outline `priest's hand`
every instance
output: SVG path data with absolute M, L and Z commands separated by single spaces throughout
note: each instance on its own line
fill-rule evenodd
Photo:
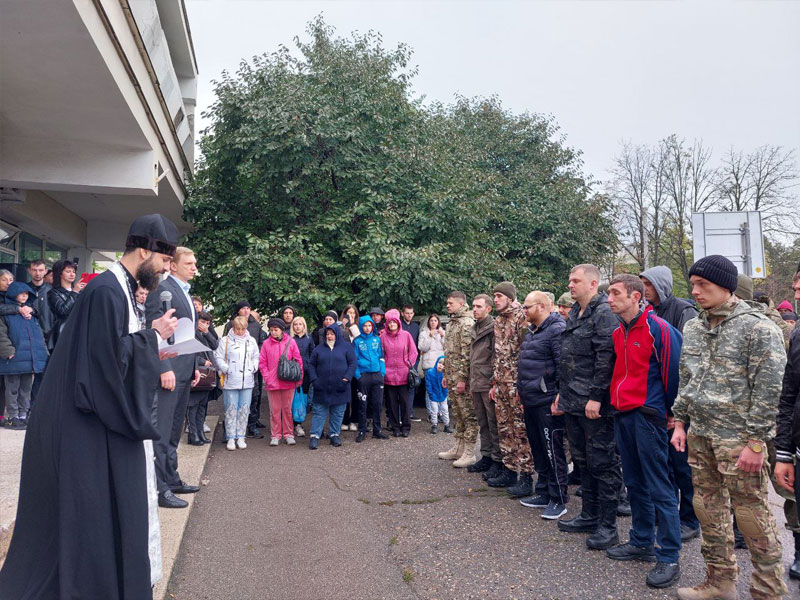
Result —
M 173 317 L 175 309 L 171 309 L 152 322 L 151 327 L 158 332 L 162 339 L 167 339 L 173 335 L 177 327 L 178 319 Z
M 162 388 L 169 391 L 173 391 L 176 386 L 176 380 L 175 375 L 173 371 L 168 371 L 161 374 L 161 384 Z
M 201 377 L 200 371 L 199 370 L 195 370 L 194 377 L 193 381 L 191 383 L 191 387 L 195 387 L 200 381 Z

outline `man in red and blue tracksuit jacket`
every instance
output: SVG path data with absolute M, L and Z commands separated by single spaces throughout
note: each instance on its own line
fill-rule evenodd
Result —
M 677 501 L 669 476 L 667 424 L 678 389 L 679 379 L 678 369 L 682 339 L 679 331 L 653 313 L 651 306 L 642 307 L 644 288 L 639 278 L 632 275 L 619 275 L 611 281 L 608 292 L 611 311 L 619 317 L 620 325 L 613 333 L 615 364 L 610 390 L 611 404 L 616 411 L 614 418 L 615 434 L 632 511 L 632 526 L 628 543 L 607 550 L 608 557 L 619 560 L 639 560 L 658 563 L 647 577 L 647 584 L 653 587 L 667 587 L 676 582 L 680 574 L 678 562 L 681 545 L 680 522 Z M 659 546 L 653 549 L 656 538 Z

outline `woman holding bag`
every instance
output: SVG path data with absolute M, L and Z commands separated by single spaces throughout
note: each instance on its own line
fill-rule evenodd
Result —
M 260 355 L 259 366 L 267 392 L 270 408 L 271 446 L 277 446 L 281 438 L 285 438 L 287 445 L 295 445 L 295 440 L 293 427 L 292 404 L 295 388 L 302 385 L 303 361 L 298 347 L 294 339 L 284 331 L 285 323 L 281 318 L 270 318 L 268 324 L 269 336 L 262 346 Z M 278 376 L 279 367 L 282 357 L 287 361 L 294 361 L 298 364 L 300 377 L 297 381 L 282 379 Z
M 305 432 L 302 426 L 307 412 L 309 390 L 312 385 L 307 368 L 303 374 L 302 385 L 296 388 L 293 403 L 293 408 L 294 432 L 296 437 L 305 437 Z M 298 316 L 293 319 L 291 323 L 291 335 L 298 347 L 301 355 L 303 364 L 308 365 L 315 346 L 314 342 L 308 332 L 307 323 L 303 317 Z M 302 403 L 302 410 L 298 407 Z
M 389 415 L 389 424 L 393 431 L 394 437 L 408 437 L 411 429 L 409 387 L 408 383 L 410 366 L 416 364 L 418 352 L 411 334 L 401 328 L 400 312 L 394 308 L 386 312 L 386 327 L 380 334 L 385 360 L 386 369 L 384 391 L 384 395 Z
M 214 357 L 220 376 L 225 412 L 225 429 L 228 450 L 243 449 L 247 447 L 245 440 L 247 422 L 255 379 L 254 375 L 258 369 L 258 348 L 256 342 L 248 332 L 246 318 L 240 316 L 233 319 L 232 327 L 224 339 L 219 342 Z

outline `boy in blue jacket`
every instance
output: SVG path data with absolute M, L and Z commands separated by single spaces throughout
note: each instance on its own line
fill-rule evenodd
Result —
M 440 356 L 437 360 L 433 367 L 425 371 L 425 384 L 430 402 L 430 408 L 429 412 L 432 425 L 431 432 L 433 434 L 437 433 L 438 425 L 438 419 L 440 416 L 444 424 L 446 433 L 450 431 L 449 425 L 450 421 L 449 416 L 449 409 L 447 400 L 448 396 L 448 390 L 442 386 L 444 365 L 444 356 Z
M 0 374 L 4 379 L 6 405 L 8 412 L 8 423 L 12 429 L 25 429 L 30 408 L 31 392 L 34 378 L 34 374 L 43 372 L 47 362 L 48 354 L 41 328 L 35 316 L 27 320 L 20 314 L 3 315 L 0 327 Z M 33 292 L 29 286 L 20 282 L 14 282 L 9 287 L 6 293 L 5 303 L 23 306 Z
M 373 438 L 378 439 L 388 439 L 389 436 L 382 432 L 381 425 L 381 410 L 383 403 L 385 364 L 381 340 L 375 332 L 375 324 L 370 316 L 364 316 L 359 319 L 359 328 L 362 334 L 353 340 L 357 364 L 355 374 L 358 384 L 358 400 L 357 405 L 358 417 L 358 433 L 356 439 L 357 444 L 361 442 L 366 438 L 367 416 L 368 411 L 372 420 Z

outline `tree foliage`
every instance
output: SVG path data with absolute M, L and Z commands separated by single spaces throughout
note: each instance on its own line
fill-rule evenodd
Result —
M 195 226 L 188 242 L 200 257 L 202 270 L 196 287 L 223 315 L 239 298 L 249 298 L 255 307 L 270 313 L 287 301 L 312 317 L 352 301 L 362 308 L 413 303 L 422 311 L 441 310 L 448 291 L 462 288 L 468 295 L 488 291 L 498 280 L 513 279 L 521 290 L 540 288 L 561 292 L 571 264 L 599 259 L 610 252 L 616 241 L 604 197 L 594 195 L 583 178 L 578 154 L 565 146 L 554 120 L 536 114 L 510 114 L 497 99 L 457 99 L 454 104 L 425 106 L 411 91 L 410 49 L 403 45 L 387 51 L 376 32 L 340 38 L 319 18 L 309 25 L 309 43 L 296 39 L 296 53 L 286 48 L 242 62 L 236 74 L 225 73 L 215 85 L 216 100 L 207 114 L 211 124 L 200 140 L 201 157 L 185 209 L 185 218 Z

